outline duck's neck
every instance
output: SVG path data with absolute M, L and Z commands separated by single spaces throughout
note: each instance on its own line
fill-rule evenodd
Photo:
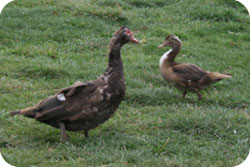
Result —
M 181 44 L 177 45 L 171 48 L 170 50 L 163 54 L 163 55 L 160 60 L 160 67 L 163 63 L 170 64 L 175 62 L 175 58 L 179 52 L 181 48 Z
M 123 45 L 123 44 L 119 39 L 113 38 L 111 41 L 109 51 L 109 55 L 108 70 L 107 68 L 108 73 L 111 73 L 113 70 L 110 69 L 116 69 L 120 71 L 122 74 L 123 72 L 123 65 L 122 63 L 120 51 Z

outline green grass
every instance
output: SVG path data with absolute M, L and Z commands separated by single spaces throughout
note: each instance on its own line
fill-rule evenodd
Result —
M 249 151 L 250 145 L 250 85 L 250 59 L 249 55 L 250 51 L 250 18 L 245 8 L 239 3 L 233 0 L 156 0 L 150 1 L 140 0 L 40 0 L 19 0 L 11 3 L 5 8 L 0 16 L 0 150 L 4 158 L 10 163 L 18 167 L 77 167 L 81 166 L 96 167 L 153 167 L 229 167 L 237 165 L 245 159 Z M 127 87 L 126 97 L 113 117 L 106 123 L 90 132 L 90 138 L 86 139 L 82 132 L 70 133 L 71 138 L 65 145 L 59 142 L 59 130 L 24 117 L 10 117 L 7 113 L 13 110 L 27 107 L 54 93 L 54 89 L 66 87 L 78 80 L 85 81 L 93 79 L 102 74 L 107 64 L 108 43 L 113 33 L 122 25 L 128 25 L 132 30 L 137 38 L 144 42 L 140 45 L 129 44 L 123 47 L 122 51 Z M 224 80 L 212 86 L 206 91 L 201 92 L 205 98 L 198 102 L 195 94 L 188 94 L 185 100 L 181 99 L 181 92 L 167 84 L 160 75 L 158 68 L 159 58 L 168 48 L 160 49 L 156 48 L 168 34 L 176 34 L 183 40 L 183 48 L 176 61 L 194 63 L 209 71 L 228 72 L 234 75 L 232 79 Z

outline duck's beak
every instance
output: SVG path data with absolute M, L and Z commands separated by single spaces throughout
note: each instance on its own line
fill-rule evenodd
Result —
M 167 46 L 167 42 L 165 41 L 164 43 L 158 46 L 158 48 L 164 47 Z
M 132 35 L 130 39 L 130 42 L 133 42 L 139 44 L 140 42 Z

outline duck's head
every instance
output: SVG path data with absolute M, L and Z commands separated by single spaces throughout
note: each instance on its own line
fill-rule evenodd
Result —
M 127 27 L 124 26 L 122 27 L 118 30 L 116 31 L 114 36 L 118 39 L 120 39 L 118 40 L 124 44 L 128 42 L 139 43 L 140 43 L 134 36 L 132 31 Z
M 158 46 L 159 48 L 167 46 L 169 46 L 173 48 L 180 46 L 182 43 L 182 42 L 179 38 L 179 37 L 174 35 L 170 35 L 166 37 L 163 44 L 162 44 Z
M 140 43 L 134 36 L 132 31 L 128 28 L 124 26 L 122 27 L 116 31 L 110 42 L 109 48 L 110 52 L 113 50 L 117 50 L 118 48 L 118 50 L 125 44 L 129 42 L 138 43 Z

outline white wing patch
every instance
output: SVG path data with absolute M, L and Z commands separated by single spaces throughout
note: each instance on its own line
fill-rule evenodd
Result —
M 163 54 L 160 60 L 159 66 L 161 66 L 165 59 L 167 59 L 169 54 L 173 51 L 172 50 L 171 48 L 170 50 Z
M 64 95 L 65 94 L 59 94 L 58 96 L 57 94 L 57 99 L 60 101 L 66 101 L 66 99 Z

